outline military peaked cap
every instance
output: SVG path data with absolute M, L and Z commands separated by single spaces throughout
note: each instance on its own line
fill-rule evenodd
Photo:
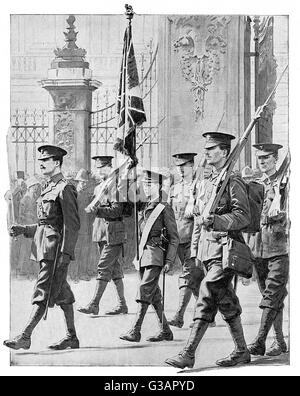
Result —
M 279 144 L 269 143 L 261 143 L 257 144 L 254 144 L 253 147 L 257 149 L 256 155 L 259 156 L 266 156 L 272 154 L 277 154 L 279 149 L 281 149 L 283 146 Z
M 67 151 L 63 149 L 60 147 L 52 145 L 43 145 L 38 148 L 38 150 L 41 154 L 38 160 L 44 160 L 53 157 L 61 157 L 61 158 L 67 154 Z
M 91 158 L 94 160 L 95 160 L 99 159 L 100 165 L 100 167 L 104 167 L 108 165 L 111 166 L 112 162 L 113 156 L 105 155 L 96 155 Z
M 196 153 L 178 153 L 171 156 L 174 158 L 175 165 L 179 166 L 191 161 L 194 161 L 194 157 L 198 154 Z
M 211 148 L 213 147 L 221 144 L 225 144 L 229 146 L 231 145 L 231 140 L 235 139 L 235 136 L 227 133 L 219 132 L 207 132 L 202 135 L 202 136 L 206 138 L 206 140 L 204 148 Z

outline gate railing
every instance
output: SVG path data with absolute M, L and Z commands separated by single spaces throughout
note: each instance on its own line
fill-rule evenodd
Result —
M 15 158 L 15 163 L 10 166 L 16 170 L 24 170 L 25 174 L 32 175 L 36 173 L 37 169 L 36 170 L 37 161 L 36 157 L 37 153 L 37 146 L 48 142 L 49 137 L 48 124 L 48 111 L 44 109 L 21 110 L 17 109 L 15 111 L 11 116 L 11 130 L 9 136 L 9 148 L 10 152 L 9 159 L 11 162 Z

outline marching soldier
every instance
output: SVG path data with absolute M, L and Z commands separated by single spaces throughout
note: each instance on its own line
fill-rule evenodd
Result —
M 94 266 L 94 258 L 98 253 L 96 247 L 91 243 L 92 231 L 92 218 L 85 210 L 91 200 L 94 190 L 94 184 L 90 179 L 88 171 L 82 168 L 77 173 L 74 179 L 76 183 L 78 209 L 81 225 L 75 250 L 76 262 L 77 266 L 73 266 L 72 280 L 79 281 L 79 279 L 90 280 L 91 270 Z
M 194 157 L 198 154 L 194 153 L 181 153 L 173 155 L 178 174 L 180 175 L 180 180 L 171 187 L 169 201 L 171 206 L 174 211 L 178 231 L 180 240 L 177 253 L 182 264 L 182 271 L 179 277 L 179 305 L 174 318 L 167 322 L 172 326 L 182 328 L 184 323 L 184 314 L 192 295 L 197 299 L 199 294 L 199 286 L 204 276 L 203 269 L 195 265 L 195 258 L 191 258 L 190 254 L 191 248 L 191 241 L 194 223 L 193 215 L 187 217 L 185 213 L 186 207 L 189 201 L 191 188 L 193 183 L 193 175 Z
M 91 301 L 87 306 L 78 308 L 78 311 L 85 314 L 92 314 L 97 315 L 99 311 L 99 303 L 108 283 L 113 280 L 116 290 L 118 298 L 118 303 L 116 307 L 105 313 L 109 315 L 128 314 L 128 309 L 124 293 L 124 287 L 123 280 L 124 276 L 122 267 L 120 261 L 120 257 L 123 251 L 123 245 L 125 241 L 125 227 L 123 219 L 124 203 L 120 202 L 115 202 L 107 191 L 106 198 L 96 212 L 96 217 L 93 226 L 93 242 L 97 242 L 100 256 L 98 264 L 98 273 L 95 293 Z M 94 192 L 95 197 L 101 187 L 101 183 L 105 180 L 112 169 L 112 156 L 97 156 L 92 157 L 96 163 L 96 167 L 100 181 Z
M 38 219 L 37 214 L 37 200 L 40 195 L 41 191 L 41 185 L 39 180 L 34 176 L 26 180 L 27 191 L 23 198 L 20 201 L 18 222 L 24 225 L 27 225 L 37 223 Z M 21 273 L 27 273 L 32 276 L 34 273 L 35 266 L 35 262 L 30 260 L 31 244 L 31 240 L 27 238 L 20 238 L 21 245 L 19 250 L 17 259 L 21 268 Z
M 215 214 L 202 218 L 202 213 L 211 196 L 215 181 L 225 163 L 230 151 L 231 141 L 235 137 L 230 134 L 209 132 L 202 135 L 206 138 L 205 149 L 205 155 L 208 164 L 213 166 L 213 171 L 209 178 L 202 181 L 199 187 L 198 198 L 200 215 L 195 218 L 191 252 L 191 257 L 197 257 L 203 264 L 206 270 L 206 274 L 200 285 L 199 297 L 196 303 L 194 314 L 194 324 L 185 347 L 179 354 L 166 360 L 167 364 L 178 368 L 193 367 L 195 362 L 195 352 L 209 325 L 213 322 L 218 309 L 228 324 L 236 348 L 229 356 L 216 362 L 219 366 L 232 366 L 242 363 L 250 363 L 250 355 L 245 341 L 240 317 L 242 310 L 237 296 L 232 285 L 233 271 L 223 271 L 222 262 L 223 252 L 221 240 L 226 235 L 243 242 L 240 230 L 247 226 L 250 221 L 250 210 L 246 188 L 239 175 L 232 174 Z
M 52 307 L 56 304 L 63 310 L 66 322 L 67 334 L 65 338 L 48 348 L 58 350 L 69 348 L 79 348 L 79 341 L 77 337 L 74 322 L 73 304 L 75 299 L 67 280 L 67 274 L 70 261 L 74 259 L 74 250 L 80 225 L 77 204 L 75 187 L 64 179 L 61 170 L 63 158 L 68 152 L 57 146 L 46 145 L 37 148 L 41 154 L 39 158 L 41 173 L 47 178 L 47 182 L 42 191 L 37 203 L 37 209 L 38 223 L 29 225 L 12 225 L 11 230 L 11 236 L 23 235 L 29 238 L 33 238 L 31 258 L 39 262 L 40 269 L 33 296 L 32 302 L 34 306 L 32 314 L 28 323 L 20 335 L 10 340 L 4 341 L 4 345 L 13 349 L 29 349 L 31 345 L 31 337 L 33 331 L 45 313 L 47 306 Z
M 144 170 L 144 177 L 143 182 L 144 192 L 147 198 L 147 202 L 143 202 L 140 206 L 141 214 L 139 225 L 141 236 L 139 248 L 140 255 L 139 268 L 140 282 L 136 299 L 138 306 L 138 311 L 133 325 L 129 332 L 120 336 L 120 339 L 133 342 L 139 342 L 141 338 L 141 329 L 143 321 L 149 306 L 152 305 L 156 313 L 160 327 L 159 333 L 146 340 L 151 342 L 168 341 L 173 341 L 173 334 L 168 324 L 163 311 L 162 296 L 158 282 L 161 271 L 168 272 L 173 265 L 176 255 L 179 239 L 173 210 L 162 195 L 162 184 L 165 177 L 162 173 Z M 163 243 L 163 232 L 168 240 L 167 247 Z
M 263 175 L 258 181 L 264 185 L 265 189 L 265 196 L 261 222 L 261 231 L 250 238 L 249 245 L 256 258 L 255 266 L 259 288 L 262 294 L 262 299 L 259 306 L 262 310 L 260 327 L 256 338 L 252 344 L 247 347 L 252 355 L 262 355 L 275 356 L 287 352 L 287 346 L 285 342 L 282 329 L 284 300 L 287 295 L 287 285 L 289 273 L 288 240 L 288 223 L 286 207 L 287 199 L 287 187 L 284 185 L 280 185 L 279 175 L 276 169 L 276 165 L 278 158 L 278 150 L 282 148 L 280 144 L 265 143 L 253 145 L 257 150 L 256 154 L 259 167 Z M 267 336 L 272 325 L 274 326 L 275 339 L 271 347 L 266 352 L 266 342 Z M 276 189 L 280 194 L 280 207 L 272 211 L 271 205 L 275 198 Z

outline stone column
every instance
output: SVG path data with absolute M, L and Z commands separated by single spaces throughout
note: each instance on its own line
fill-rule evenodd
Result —
M 89 67 L 89 63 L 85 61 L 86 50 L 77 47 L 76 42 L 78 32 L 75 32 L 75 17 L 71 15 L 67 20 L 68 26 L 65 36 L 66 45 L 61 49 L 57 49 L 54 51 L 56 58 L 52 61 L 47 78 L 41 81 L 41 86 L 48 91 L 50 95 L 49 118 L 49 144 L 57 145 L 67 150 L 68 154 L 64 160 L 64 172 L 75 174 L 81 167 L 90 171 L 90 115 L 92 108 L 92 92 L 101 86 L 101 82 L 92 79 L 92 71 Z

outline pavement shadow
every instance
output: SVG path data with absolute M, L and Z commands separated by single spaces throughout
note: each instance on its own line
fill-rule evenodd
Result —
M 78 349 L 68 349 L 59 351 L 47 350 L 32 352 L 15 352 L 16 355 L 21 356 L 45 356 L 49 355 L 50 356 L 66 354 L 71 354 L 77 353 L 75 354 L 86 352 L 94 352 L 111 351 L 116 350 L 137 349 L 152 348 L 155 346 L 159 347 L 160 346 L 166 347 L 166 346 L 170 347 L 179 346 L 183 340 L 175 340 L 178 342 L 169 342 L 161 343 L 163 342 L 155 343 L 143 343 L 137 344 L 133 343 L 129 343 L 125 345 L 107 346 L 93 346 L 95 347 L 90 346 L 82 347 Z
M 289 353 L 285 353 L 278 356 L 273 357 L 265 356 L 254 358 L 252 356 L 252 360 L 251 363 L 235 366 L 234 369 L 237 369 L 245 367 L 264 366 L 277 366 L 288 365 L 290 364 Z M 223 369 L 221 370 L 227 369 L 231 369 L 234 367 L 220 367 L 216 365 L 210 365 L 208 366 L 178 371 L 177 374 L 182 374 L 199 373 L 205 371 Z

